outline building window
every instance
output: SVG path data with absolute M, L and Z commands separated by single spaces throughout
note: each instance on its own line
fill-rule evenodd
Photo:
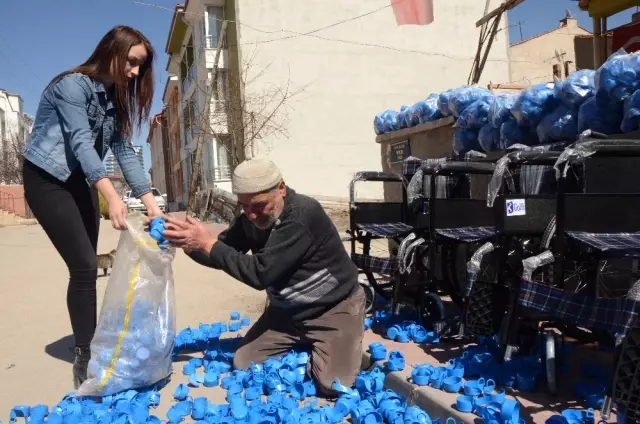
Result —
M 213 110 L 216 112 L 222 112 L 226 111 L 226 103 L 229 99 L 229 73 L 227 69 L 223 69 L 219 68 L 217 72 L 217 82 L 216 84 L 217 86 L 213 93 L 212 104 Z M 212 76 L 209 72 L 209 82 Z
M 562 77 L 560 66 L 559 64 L 554 64 L 553 67 L 553 76 L 558 78 L 559 79 L 563 78 Z
M 205 42 L 206 48 L 213 49 L 217 47 L 219 36 L 220 38 L 220 32 L 224 18 L 224 7 L 218 6 L 208 6 L 206 10 L 206 35 Z M 225 41 L 222 48 L 226 48 L 226 43 Z
M 565 67 L 565 77 L 568 77 L 571 73 L 575 72 L 575 66 L 573 62 L 571 61 L 566 61 L 564 65 Z

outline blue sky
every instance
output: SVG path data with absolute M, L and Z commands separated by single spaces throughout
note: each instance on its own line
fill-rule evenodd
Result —
M 165 64 L 167 60 L 164 50 L 172 13 L 161 8 L 142 5 L 129 0 L 9 0 L 0 2 L 0 15 L 3 19 L 0 28 L 0 87 L 22 95 L 26 112 L 34 116 L 41 92 L 52 76 L 85 60 L 93 49 L 102 35 L 115 25 L 121 24 L 133 26 L 142 31 L 151 41 L 157 53 L 156 72 L 156 91 L 152 113 L 160 112 L 162 105 L 162 93 L 166 80 Z M 528 0 L 510 12 L 509 17 L 511 26 L 521 20 L 524 39 L 555 27 L 568 8 L 586 29 L 592 30 L 591 21 L 586 13 L 578 10 L 575 0 Z M 149 150 L 145 143 L 147 132 L 146 127 L 133 143 L 145 145 L 145 165 L 147 169 L 150 165 Z M 630 21 L 631 12 L 627 11 L 612 18 L 608 26 L 613 27 Z M 171 0 L 143 0 L 172 9 L 176 2 Z M 511 41 L 520 41 L 520 29 L 515 26 L 511 28 Z

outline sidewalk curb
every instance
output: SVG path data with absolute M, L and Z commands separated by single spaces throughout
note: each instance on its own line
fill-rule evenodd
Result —
M 409 405 L 414 405 L 419 407 L 429 414 L 432 420 L 439 417 L 442 424 L 450 417 L 455 419 L 457 423 L 473 424 L 479 419 L 476 415 L 469 413 L 463 413 L 454 409 L 453 404 L 457 396 L 433 388 L 428 386 L 416 386 L 409 381 L 411 372 L 409 366 L 405 370 L 398 372 L 392 372 L 387 374 L 384 382 L 384 388 L 391 390 L 405 397 Z M 370 355 L 366 352 L 362 353 L 362 369 L 369 369 L 376 363 L 371 361 Z

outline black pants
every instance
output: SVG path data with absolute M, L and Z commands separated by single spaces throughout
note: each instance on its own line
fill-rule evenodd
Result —
M 45 171 L 25 159 L 23 171 L 25 197 L 34 215 L 68 267 L 70 276 L 67 294 L 67 304 L 75 340 L 75 345 L 79 347 L 88 347 L 94 335 L 97 319 L 97 309 L 96 290 L 97 270 L 96 253 L 100 219 L 98 195 L 96 189 L 89 186 L 81 169 L 77 168 L 65 183 L 61 182 Z

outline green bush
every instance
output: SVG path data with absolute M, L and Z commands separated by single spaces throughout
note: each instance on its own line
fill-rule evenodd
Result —
M 109 206 L 107 202 L 104 198 L 101 193 L 98 193 L 99 197 L 99 206 L 100 214 L 104 219 L 108 220 L 109 218 Z

